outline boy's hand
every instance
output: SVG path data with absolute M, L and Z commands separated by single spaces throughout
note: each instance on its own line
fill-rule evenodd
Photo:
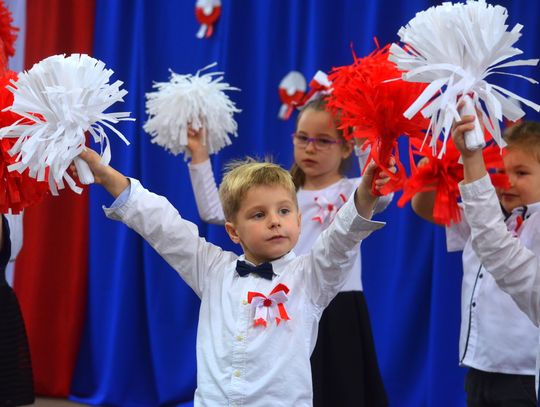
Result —
M 191 153 L 192 157 L 191 164 L 197 164 L 208 160 L 209 158 L 208 149 L 207 144 L 203 142 L 206 138 L 206 130 L 203 126 L 198 132 L 190 127 L 188 130 L 188 144 L 187 146 Z
M 463 158 L 466 158 L 477 154 L 479 150 L 481 155 L 481 149 L 472 151 L 468 149 L 465 144 L 465 133 L 474 129 L 474 125 L 475 117 L 471 115 L 464 115 L 460 121 L 454 122 L 452 128 L 451 132 L 454 143 L 456 147 L 461 154 Z
M 101 185 L 116 198 L 123 190 L 129 186 L 129 180 L 124 176 L 113 168 L 108 165 L 102 164 L 101 157 L 93 150 L 87 148 L 78 156 L 87 163 L 94 176 L 94 182 Z M 74 164 L 71 164 L 70 168 L 73 174 L 78 178 L 78 174 Z
M 355 201 L 358 212 L 361 216 L 367 219 L 370 219 L 379 196 L 377 195 L 373 195 L 371 191 L 373 179 L 377 171 L 379 171 L 379 177 L 375 182 L 375 190 L 380 191 L 381 189 L 390 179 L 389 175 L 385 172 L 379 169 L 373 161 L 372 161 L 367 167 L 363 174 L 361 182 L 355 194 Z M 392 156 L 389 163 L 388 170 L 394 174 L 397 170 L 395 164 L 395 160 Z
M 464 183 L 471 183 L 485 176 L 487 172 L 483 158 L 482 149 L 477 149 L 472 151 L 467 148 L 465 144 L 465 132 L 474 129 L 474 123 L 475 117 L 471 115 L 466 115 L 460 120 L 453 123 L 452 130 L 452 137 L 455 145 L 462 157 L 464 169 Z

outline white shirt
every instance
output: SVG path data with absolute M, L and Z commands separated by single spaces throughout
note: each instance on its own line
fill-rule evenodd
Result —
M 257 407 L 280 406 L 312 406 L 312 384 L 309 358 L 316 341 L 317 325 L 323 310 L 337 293 L 344 282 L 357 255 L 359 241 L 384 224 L 366 220 L 358 215 L 353 201 L 349 200 L 343 207 L 332 224 L 321 236 L 308 255 L 297 257 L 292 252 L 272 263 L 276 276 L 270 281 L 251 274 L 241 278 L 235 271 L 237 256 L 199 238 L 197 227 L 182 218 L 167 200 L 144 189 L 137 180 L 132 180 L 128 199 L 124 204 L 104 209 L 108 217 L 122 221 L 144 237 L 150 244 L 179 274 L 201 299 L 197 339 L 197 375 L 198 387 L 195 393 L 195 406 L 227 406 L 231 405 Z M 288 299 L 284 304 L 290 319 L 279 324 L 268 320 L 268 327 L 254 326 L 254 310 L 248 302 L 248 292 L 258 292 L 267 296 L 280 283 L 289 288 Z
M 302 224 L 300 236 L 297 244 L 294 249 L 295 253 L 301 255 L 309 252 L 318 237 L 330 224 L 335 215 L 344 203 L 355 191 L 362 178 L 343 178 L 333 184 L 320 190 L 307 190 L 300 188 L 297 193 L 298 203 L 302 216 Z M 225 220 L 215 180 L 212 171 L 211 164 L 208 160 L 198 164 L 189 164 L 189 172 L 199 214 L 202 220 L 209 223 L 224 224 Z M 361 268 L 361 258 L 360 253 L 352 268 L 358 272 L 349 273 L 349 277 L 341 289 L 340 292 L 353 291 L 362 291 Z M 375 207 L 375 214 L 383 211 L 392 200 L 393 194 L 380 197 Z M 359 160 L 364 160 L 366 154 L 359 155 Z M 332 206 L 332 211 L 327 210 L 328 204 Z M 320 216 L 320 221 L 313 219 Z
M 518 238 L 512 237 L 512 231 L 508 231 L 497 197 L 488 176 L 473 183 L 460 185 L 465 217 L 461 224 L 448 230 L 447 241 L 450 249 L 457 249 L 459 245 L 454 244 L 465 235 L 469 235 L 463 251 L 462 319 L 460 341 L 460 360 L 462 364 L 484 371 L 514 374 L 534 375 L 539 331 L 535 326 L 519 308 L 509 295 L 500 288 L 493 277 L 501 267 L 519 268 L 519 264 L 514 262 L 501 244 L 501 236 L 506 236 L 516 244 L 532 248 L 531 230 L 531 218 L 535 219 L 538 208 L 530 207 L 527 211 L 530 215 L 517 231 Z M 486 254 L 485 241 L 493 248 Z M 535 251 L 540 252 L 540 245 L 536 244 Z M 492 230 L 492 225 L 497 225 L 497 230 Z

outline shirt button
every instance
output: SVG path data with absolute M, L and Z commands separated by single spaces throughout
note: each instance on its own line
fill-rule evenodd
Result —
M 241 335 L 237 335 L 236 337 L 237 341 L 242 341 L 244 339 Z
M 241 376 L 241 372 L 239 370 L 235 370 L 237 371 L 233 371 L 235 372 L 233 373 L 235 377 L 239 377 Z
M 481 274 L 480 273 L 479 278 L 483 278 L 483 274 Z
M 248 301 L 244 299 L 243 301 L 242 299 L 242 304 L 244 305 L 248 304 Z
M 476 302 L 473 302 L 472 305 L 472 307 L 475 307 L 476 306 Z

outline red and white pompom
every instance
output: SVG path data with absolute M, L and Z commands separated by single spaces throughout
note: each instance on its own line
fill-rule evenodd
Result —
M 421 111 L 423 115 L 431 120 L 429 131 L 432 137 L 430 143 L 433 149 L 437 150 L 437 140 L 442 133 L 443 141 L 439 156 L 443 154 L 453 121 L 460 119 L 460 113 L 476 115 L 476 110 L 482 113 L 480 119 L 493 138 L 502 148 L 505 144 L 501 136 L 499 123 L 505 117 L 514 122 L 524 115 L 523 110 L 511 100 L 515 99 L 539 111 L 540 106 L 502 87 L 487 81 L 488 77 L 494 74 L 504 74 L 521 78 L 533 83 L 537 81 L 521 75 L 505 72 L 503 68 L 519 66 L 536 66 L 539 59 L 511 59 L 523 52 L 513 46 L 521 35 L 522 25 L 516 24 L 510 32 L 506 23 L 508 15 L 505 7 L 489 5 L 483 0 L 454 4 L 447 2 L 418 13 L 408 24 L 399 30 L 398 35 L 405 46 L 392 45 L 390 58 L 403 72 L 403 80 L 430 84 L 404 114 L 409 118 Z M 466 134 L 466 144 L 469 149 L 481 148 L 484 144 L 483 130 L 477 118 L 475 130 Z M 463 110 L 458 113 L 458 107 L 463 101 Z
M 238 89 L 223 81 L 223 72 L 210 72 L 202 75 L 201 72 L 216 65 L 216 62 L 200 70 L 194 75 L 188 74 L 182 75 L 171 71 L 170 82 L 155 82 L 153 88 L 157 90 L 146 94 L 146 111 L 149 117 L 143 129 L 152 136 L 151 141 L 163 147 L 175 155 L 184 152 L 186 160 L 190 155 L 188 147 L 188 131 L 191 127 L 195 131 L 205 130 L 205 140 L 210 154 L 216 153 L 224 147 L 231 144 L 230 135 L 237 136 L 237 124 L 234 118 L 234 114 L 240 111 L 225 92 Z
M 16 214 L 21 212 L 22 210 L 39 202 L 48 191 L 48 183 L 44 181 L 40 182 L 28 176 L 28 169 L 21 173 L 17 171 L 9 171 L 8 167 L 16 162 L 16 157 L 12 156 L 9 152 L 17 140 L 13 138 L 0 139 L 0 213 L 11 213 Z M 0 78 L 0 128 L 8 127 L 22 118 L 8 110 L 4 110 L 12 105 L 13 101 L 13 94 L 5 87 L 17 80 L 17 73 L 8 70 L 5 75 Z
M 84 54 L 74 54 L 69 56 L 57 55 L 49 57 L 35 64 L 31 69 L 20 74 L 16 85 L 6 87 L 15 95 L 13 105 L 8 110 L 25 118 L 0 131 L 0 137 L 12 137 L 17 139 L 10 153 L 17 156 L 16 163 L 9 166 L 10 171 L 24 172 L 27 168 L 30 176 L 40 181 L 47 179 L 52 193 L 56 195 L 64 186 L 64 180 L 75 193 L 83 192 L 67 172 L 68 166 L 75 161 L 81 183 L 93 183 L 93 176 L 86 163 L 77 157 L 85 147 L 87 131 L 100 146 L 103 164 L 108 164 L 111 157 L 109 141 L 104 128 L 110 129 L 128 145 L 128 140 L 111 125 L 124 120 L 133 120 L 127 112 L 105 113 L 105 110 L 118 101 L 122 101 L 127 91 L 120 89 L 121 81 L 108 83 L 113 71 L 105 68 L 105 63 Z
M 305 95 L 306 87 L 306 81 L 302 73 L 295 71 L 291 71 L 280 82 L 278 90 L 280 99 L 282 104 L 278 113 L 278 117 L 283 120 L 288 120 L 290 117 L 293 111 L 297 106 L 301 105 Z
M 329 109 L 335 117 L 339 117 L 340 127 L 346 139 L 357 138 L 364 141 L 363 148 L 371 147 L 370 156 L 381 170 L 388 174 L 390 181 L 380 190 L 384 195 L 402 188 L 406 179 L 406 172 L 399 158 L 398 139 L 402 134 L 412 138 L 424 138 L 428 121 L 419 115 L 409 119 L 403 117 L 403 113 L 410 104 L 424 89 L 426 85 L 405 82 L 400 79 L 401 73 L 392 62 L 388 60 L 389 45 L 382 48 L 378 48 L 368 56 L 359 59 L 353 52 L 353 64 L 334 68 L 329 76 L 332 86 L 332 92 L 327 98 Z M 390 172 L 387 167 L 392 156 L 396 159 L 397 173 Z M 372 188 L 373 193 L 378 193 L 375 187 L 376 174 Z
M 219 18 L 221 14 L 221 0 L 196 0 L 195 14 L 197 19 L 201 26 L 196 35 L 199 39 L 211 37 L 214 31 L 214 26 Z

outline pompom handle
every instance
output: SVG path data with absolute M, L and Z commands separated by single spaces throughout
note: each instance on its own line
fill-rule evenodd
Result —
M 77 170 L 78 176 L 79 179 L 82 184 L 86 185 L 94 183 L 95 180 L 92 172 L 90 168 L 86 162 L 82 159 L 79 157 L 75 157 L 74 160 L 75 165 Z
M 465 115 L 471 115 L 475 117 L 474 122 L 474 129 L 465 133 L 464 137 L 465 139 L 465 144 L 468 150 L 473 151 L 478 149 L 482 149 L 486 144 L 484 138 L 484 134 L 480 123 L 472 100 L 469 95 L 464 95 L 462 98 L 463 106 L 460 111 L 460 115 L 463 117 Z

